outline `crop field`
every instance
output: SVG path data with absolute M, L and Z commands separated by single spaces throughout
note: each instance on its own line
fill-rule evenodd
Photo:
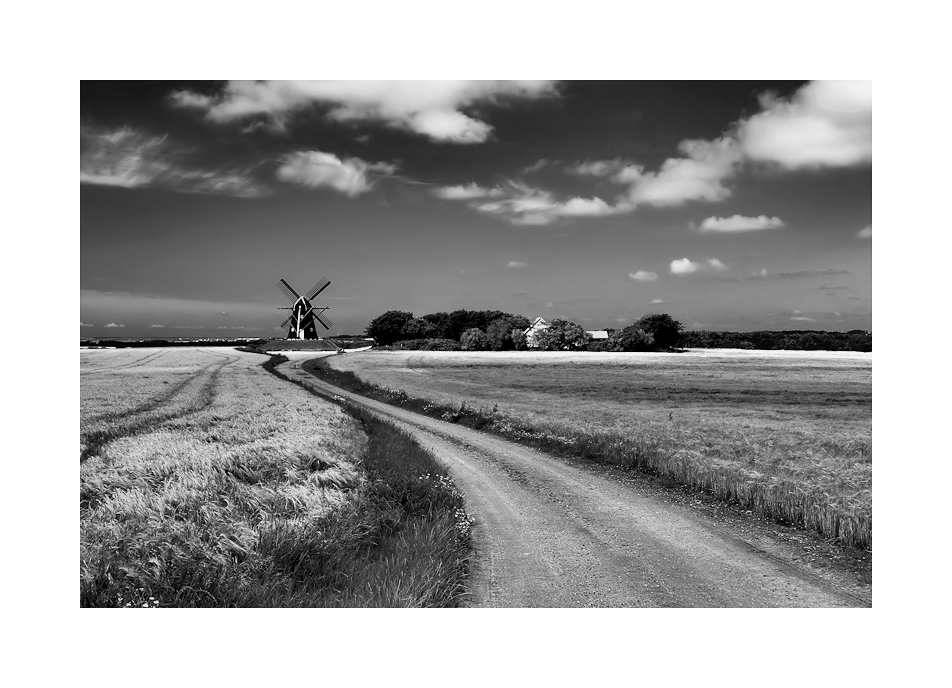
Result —
M 123 607 L 200 606 L 433 606 L 453 604 L 458 593 L 462 551 L 459 524 L 452 516 L 462 505 L 461 498 L 446 482 L 434 461 L 408 446 L 406 438 L 382 429 L 372 434 L 342 409 L 264 370 L 265 356 L 225 349 L 141 348 L 81 351 L 80 473 L 81 605 Z M 409 515 L 406 483 L 411 483 L 434 509 Z M 396 457 L 385 481 L 378 476 L 379 457 Z
M 348 371 L 385 390 L 400 404 L 402 393 L 456 419 L 463 404 L 492 430 L 509 437 L 616 464 L 636 466 L 745 505 L 781 521 L 811 527 L 848 545 L 871 547 L 872 424 L 871 353 L 693 350 L 684 353 L 372 352 L 334 357 L 323 362 L 334 369 Z

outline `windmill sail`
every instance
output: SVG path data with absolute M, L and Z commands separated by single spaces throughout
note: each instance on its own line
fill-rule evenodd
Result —
M 330 281 L 325 278 L 323 278 L 320 282 L 316 284 L 305 294 L 305 298 L 309 301 L 313 299 L 323 291 L 326 287 L 330 285 Z
M 317 328 L 318 322 L 328 331 L 334 324 L 321 315 L 330 307 L 314 308 L 310 301 L 328 287 L 330 283 L 329 279 L 323 278 L 302 296 L 288 283 L 283 278 L 278 281 L 277 286 L 292 303 L 291 307 L 285 307 L 291 312 L 281 325 L 281 329 L 288 327 L 287 339 L 319 339 Z
M 300 298 L 300 296 L 282 277 L 277 284 L 278 288 L 293 302 Z

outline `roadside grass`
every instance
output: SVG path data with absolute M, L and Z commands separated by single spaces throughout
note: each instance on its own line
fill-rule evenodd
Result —
M 338 357 L 351 360 L 318 360 L 305 363 L 305 368 L 322 379 L 360 394 L 565 456 L 606 463 L 661 476 L 784 523 L 816 531 L 847 546 L 872 549 L 871 444 L 868 433 L 869 396 L 863 397 L 862 385 L 842 384 L 843 395 L 828 387 L 826 378 L 807 385 L 803 366 L 747 373 L 758 381 L 745 380 L 742 361 L 720 381 L 714 374 L 705 389 L 694 370 L 687 376 L 682 363 L 667 363 L 669 372 L 647 367 L 636 372 L 651 391 L 637 390 L 629 372 L 627 381 L 617 384 L 616 400 L 604 391 L 620 373 L 603 366 L 604 372 L 578 366 L 576 371 L 561 369 L 555 382 L 551 369 L 537 365 L 527 372 L 511 365 L 452 365 L 453 360 L 432 363 L 431 370 L 396 368 L 419 395 L 375 382 L 387 378 L 385 359 L 361 373 L 375 375 L 370 381 L 337 366 L 346 365 L 361 369 L 357 357 Z M 594 384 L 602 397 L 594 398 L 586 392 Z M 794 387 L 787 397 L 770 390 Z M 390 362 L 391 370 L 405 359 Z
M 403 433 L 369 416 L 353 415 L 265 372 L 260 355 L 232 352 L 213 380 L 199 366 L 192 376 L 205 382 L 182 386 L 181 392 L 152 405 L 133 392 L 125 411 L 112 404 L 108 415 L 84 407 L 82 417 L 93 418 L 99 431 L 114 416 L 117 430 L 100 443 L 87 443 L 80 471 L 81 607 L 434 607 L 459 605 L 465 595 L 464 583 L 471 549 L 470 522 L 458 493 L 436 460 Z M 84 387 L 101 384 L 118 389 L 103 365 L 82 378 Z M 192 365 L 199 351 L 175 351 L 183 365 Z M 167 356 L 165 375 L 182 380 Z M 188 401 L 201 393 L 209 397 L 208 403 L 196 406 Z M 123 384 L 132 389 L 142 376 L 124 376 Z

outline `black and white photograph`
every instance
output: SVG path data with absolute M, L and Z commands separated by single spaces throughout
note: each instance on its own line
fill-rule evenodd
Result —
M 81 86 L 81 473 L 81 607 L 868 607 L 872 598 L 872 83 L 868 81 L 337 81 L 83 82 Z

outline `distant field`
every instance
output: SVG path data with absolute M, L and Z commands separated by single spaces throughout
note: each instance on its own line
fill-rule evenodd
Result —
M 463 554 L 455 512 L 462 507 L 461 498 L 438 481 L 440 468 L 398 433 L 382 428 L 370 433 L 371 418 L 360 423 L 338 407 L 262 369 L 265 356 L 233 350 L 140 348 L 81 350 L 80 501 L 81 605 L 122 607 L 193 606 L 433 606 L 453 604 L 459 593 L 459 571 L 453 569 Z M 419 508 L 407 496 L 407 482 L 429 503 L 441 508 L 412 514 L 404 507 Z M 434 475 L 432 482 L 420 483 L 423 474 Z
M 543 434 L 567 448 L 584 445 L 587 453 L 600 452 L 611 462 L 639 464 L 756 507 L 783 520 L 805 523 L 850 544 L 871 545 L 871 376 L 872 354 L 845 352 L 694 350 L 682 354 L 429 352 L 371 352 L 334 357 L 325 362 L 333 368 L 350 371 L 369 382 L 441 405 L 480 407 L 503 434 Z

